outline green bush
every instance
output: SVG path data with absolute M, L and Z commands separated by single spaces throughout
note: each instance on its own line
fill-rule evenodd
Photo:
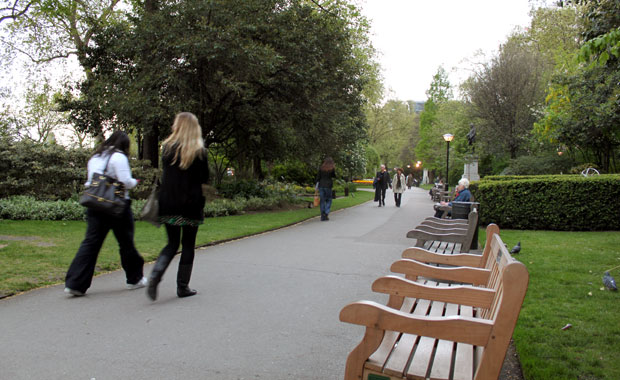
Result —
M 85 216 L 85 208 L 78 203 L 77 195 L 68 200 L 46 201 L 40 201 L 31 196 L 13 196 L 15 197 L 4 198 L 0 199 L 0 219 L 21 220 L 84 220 Z M 139 219 L 139 214 L 142 207 L 145 202 L 144 200 L 134 200 L 132 203 L 132 211 L 136 219 Z
M 300 185 L 309 184 L 313 184 L 317 174 L 317 168 L 310 167 L 304 163 L 299 161 L 293 161 L 274 165 L 272 172 L 273 178 L 278 181 L 294 182 Z
M 40 200 L 66 200 L 80 193 L 87 178 L 87 163 L 93 152 L 86 149 L 67 149 L 59 145 L 37 143 L 25 140 L 16 142 L 1 140 L 0 145 L 0 170 L 3 174 L 0 178 L 0 198 L 23 195 L 33 197 Z M 141 179 L 140 184 L 131 190 L 131 198 L 145 199 L 150 194 L 154 180 L 159 170 L 151 168 L 147 161 L 142 161 L 131 159 L 130 163 L 133 177 Z
M 504 174 L 511 175 L 537 175 L 554 174 L 569 173 L 574 163 L 569 157 L 554 155 L 546 154 L 548 155 L 528 156 L 522 156 L 515 159 L 511 160 L 509 165 L 503 172 Z
M 600 230 L 620 230 L 620 201 L 620 175 L 605 175 L 585 177 L 578 175 L 558 175 L 556 176 L 539 176 L 507 177 L 503 180 L 495 177 L 472 183 L 470 189 L 476 200 L 481 205 L 480 214 L 480 223 L 484 225 L 495 222 L 502 228 L 529 230 L 556 230 L 577 231 Z

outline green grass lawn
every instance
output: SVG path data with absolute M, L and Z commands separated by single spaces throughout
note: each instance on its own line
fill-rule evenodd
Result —
M 13 239 L 26 238 L 26 240 L 11 240 L 0 237 L 0 294 L 8 295 L 47 285 L 62 283 L 66 272 L 84 236 L 86 225 L 84 221 L 22 221 L 0 220 L 0 236 L 9 236 Z M 304 208 L 290 211 L 251 213 L 226 217 L 206 218 L 204 223 L 199 229 L 196 245 L 205 245 L 219 241 L 232 239 L 263 232 L 302 221 L 320 214 L 319 208 Z M 154 261 L 166 242 L 165 228 L 157 228 L 145 222 L 136 222 L 135 245 L 146 261 Z M 119 269 L 120 262 L 116 240 L 110 231 L 103 246 L 97 262 L 96 274 Z M 332 211 L 357 205 L 372 199 L 373 193 L 361 191 L 352 196 L 334 199 Z
M 620 293 L 603 290 L 602 278 L 604 271 L 620 265 L 620 232 L 569 232 L 501 230 L 500 235 L 509 248 L 521 240 L 522 252 L 514 256 L 527 266 L 530 276 L 528 290 L 513 337 L 522 365 L 526 380 L 604 379 L 611 380 L 620 379 L 620 359 Z M 610 273 L 620 281 L 620 267 Z M 562 331 L 569 323 L 572 327 Z

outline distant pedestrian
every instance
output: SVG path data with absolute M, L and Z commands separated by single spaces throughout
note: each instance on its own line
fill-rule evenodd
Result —
M 319 169 L 316 179 L 320 197 L 320 201 L 321 221 L 328 221 L 332 202 L 332 196 L 333 178 L 335 178 L 335 163 L 331 157 L 326 157 Z
M 125 191 L 124 196 L 126 204 L 124 212 L 119 218 L 91 209 L 86 209 L 86 215 L 87 227 L 85 236 L 66 274 L 64 292 L 76 296 L 83 296 L 91 285 L 99 252 L 109 231 L 112 230 L 118 243 L 122 266 L 126 275 L 126 287 L 131 290 L 146 286 L 147 279 L 143 277 L 143 259 L 136 249 L 134 243 L 134 222 L 128 190 L 136 186 L 138 181 L 132 177 L 128 159 L 130 140 L 127 134 L 121 131 L 116 131 L 97 148 L 87 164 L 88 178 L 85 185 L 90 186 L 94 173 L 104 174 L 116 179 L 124 185 Z
M 406 178 L 406 182 L 408 189 L 412 189 L 411 188 L 414 184 L 414 177 L 412 173 L 409 173 Z
M 201 128 L 195 115 L 187 111 L 176 115 L 172 128 L 172 133 L 162 144 L 162 155 L 163 171 L 159 199 L 159 212 L 160 220 L 165 227 L 168 239 L 168 243 L 161 251 L 150 276 L 147 291 L 148 297 L 155 302 L 157 298 L 157 288 L 165 271 L 182 243 L 182 249 L 177 274 L 177 297 L 186 297 L 196 295 L 197 291 L 189 287 L 195 252 L 195 243 L 199 225 L 203 223 L 205 199 L 203 194 L 205 190 L 204 186 L 208 181 L 208 168 Z
M 392 181 L 395 203 L 396 207 L 400 207 L 403 193 L 405 191 L 406 181 L 402 168 L 397 168 L 394 177 Z
M 375 189 L 375 197 L 374 201 L 379 203 L 379 207 L 385 206 L 385 199 L 386 191 L 388 187 L 392 188 L 390 177 L 385 165 L 381 165 L 381 168 L 379 172 L 377 172 L 373 181 L 373 186 Z

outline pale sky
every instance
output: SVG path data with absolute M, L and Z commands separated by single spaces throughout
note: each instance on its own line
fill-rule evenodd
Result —
M 381 64 L 385 87 L 394 92 L 387 97 L 403 100 L 424 101 L 433 76 L 441 64 L 448 73 L 451 84 L 456 88 L 471 72 L 474 54 L 480 50 L 487 56 L 497 51 L 498 47 L 517 26 L 528 27 L 530 19 L 529 15 L 530 3 L 526 0 L 359 0 L 363 13 L 371 22 L 371 41 L 379 53 L 378 59 Z

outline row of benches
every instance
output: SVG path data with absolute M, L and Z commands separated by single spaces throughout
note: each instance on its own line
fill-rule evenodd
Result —
M 500 237 L 498 227 L 492 224 L 487 227 L 485 248 L 480 254 L 467 253 L 473 234 L 470 227 L 478 224 L 475 209 L 468 220 L 450 221 L 430 217 L 406 235 L 417 240 L 416 246 L 403 250 L 402 259 L 391 264 L 391 271 L 405 276 L 388 276 L 377 279 L 372 285 L 373 291 L 390 295 L 386 305 L 368 301 L 355 302 L 344 307 L 339 315 L 341 321 L 367 327 L 363 339 L 347 358 L 344 380 L 385 380 L 408 379 L 482 380 L 498 379 L 527 288 L 529 277 L 526 267 L 511 257 Z

